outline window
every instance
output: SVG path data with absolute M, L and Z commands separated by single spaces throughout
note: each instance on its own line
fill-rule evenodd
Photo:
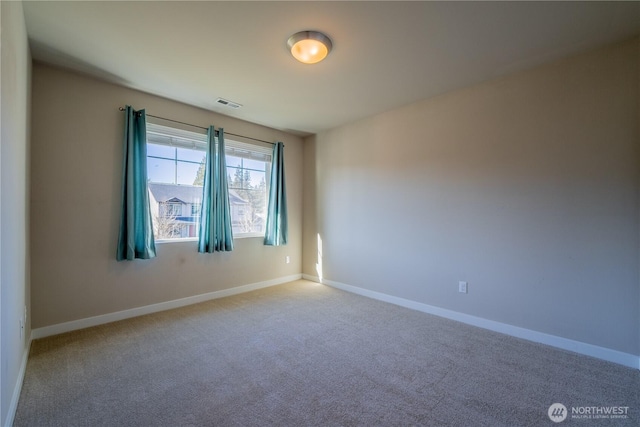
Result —
M 177 217 L 182 215 L 182 203 L 168 202 L 159 202 L 159 215 L 165 217 Z
M 184 130 L 147 122 L 147 161 L 150 199 L 155 238 L 159 240 L 174 241 L 181 239 L 197 238 L 199 230 L 199 222 L 202 199 L 207 139 L 206 134 Z M 271 147 L 265 147 L 224 138 L 227 168 L 230 208 L 234 238 L 263 236 L 265 227 L 271 162 Z
M 234 141 L 226 142 L 226 159 L 232 224 L 234 235 L 264 235 L 268 200 L 268 181 L 270 177 L 271 157 L 271 148 L 264 149 L 257 151 L 255 146 Z

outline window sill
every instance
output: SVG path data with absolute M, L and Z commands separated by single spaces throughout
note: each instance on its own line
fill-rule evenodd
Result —
M 264 238 L 264 233 L 244 233 L 233 237 L 235 238 L 233 239 L 255 238 Z
M 164 244 L 183 243 L 198 242 L 198 238 L 182 238 L 178 239 L 156 239 L 155 242 L 157 244 Z M 258 233 L 248 233 L 234 236 L 234 240 L 250 238 L 264 238 L 264 234 Z
M 156 239 L 155 242 L 157 244 L 178 243 L 198 242 L 197 241 L 199 240 L 196 238 L 182 238 L 178 239 Z

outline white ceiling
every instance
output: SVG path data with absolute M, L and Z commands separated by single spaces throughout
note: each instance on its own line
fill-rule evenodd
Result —
M 34 59 L 86 73 L 123 85 L 260 124 L 301 134 L 314 133 L 442 93 L 635 35 L 640 32 L 640 2 L 291 2 L 162 2 L 25 1 L 24 5 L 26 24 Z M 326 60 L 316 65 L 301 65 L 287 53 L 286 40 L 295 32 L 309 29 L 322 30 L 333 40 L 334 49 Z M 213 104 L 218 96 L 243 104 L 242 109 L 232 110 Z

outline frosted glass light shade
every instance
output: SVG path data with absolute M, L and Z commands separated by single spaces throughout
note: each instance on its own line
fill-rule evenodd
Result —
M 303 63 L 308 64 L 314 64 L 321 61 L 330 53 L 332 46 L 331 40 L 325 34 L 315 31 L 301 31 L 291 36 L 288 41 L 287 44 L 294 58 Z

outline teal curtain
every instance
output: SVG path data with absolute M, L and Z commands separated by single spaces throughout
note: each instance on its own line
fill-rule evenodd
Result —
M 288 241 L 288 225 L 285 175 L 284 160 L 284 144 L 279 142 L 274 145 L 273 151 L 268 208 L 264 244 L 273 246 L 286 245 Z
M 233 240 L 227 179 L 224 138 L 224 129 L 218 129 L 218 137 L 216 142 L 214 126 L 210 126 L 208 132 L 208 142 L 206 158 L 204 183 L 198 246 L 198 251 L 211 253 L 216 252 L 233 251 Z
M 145 110 L 136 111 L 130 106 L 126 106 L 125 118 L 124 153 L 121 219 L 116 258 L 117 260 L 150 259 L 156 256 L 149 197 L 147 186 L 146 120 Z

